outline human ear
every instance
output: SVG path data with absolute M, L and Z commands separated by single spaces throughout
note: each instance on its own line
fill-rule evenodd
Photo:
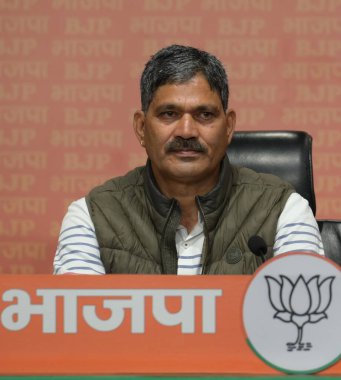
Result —
M 145 127 L 145 115 L 143 111 L 138 110 L 134 113 L 133 124 L 135 134 L 141 146 L 144 147 L 145 145 L 144 137 Z
M 227 111 L 226 116 L 227 135 L 228 141 L 228 145 L 231 142 L 235 128 L 236 122 L 236 114 L 234 110 L 231 109 Z

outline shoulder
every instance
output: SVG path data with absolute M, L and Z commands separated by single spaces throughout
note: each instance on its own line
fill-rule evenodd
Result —
M 62 231 L 70 226 L 74 226 L 76 222 L 78 226 L 79 222 L 83 227 L 88 228 L 94 230 L 93 226 L 86 203 L 85 199 L 84 197 L 72 202 L 69 206 L 67 212 L 64 217 L 62 225 Z
M 138 167 L 130 171 L 126 175 L 122 176 L 115 177 L 96 187 L 92 189 L 89 193 L 87 199 L 89 196 L 91 197 L 102 193 L 111 192 L 113 193 L 122 191 L 132 187 L 141 186 L 143 185 L 143 175 L 145 171 L 145 166 L 141 166 L 143 167 Z
M 274 175 L 266 173 L 259 173 L 251 169 L 243 167 L 237 167 L 233 166 L 233 169 L 235 181 L 234 181 L 236 185 L 264 186 L 288 188 L 289 189 L 293 189 L 292 185 L 278 177 Z

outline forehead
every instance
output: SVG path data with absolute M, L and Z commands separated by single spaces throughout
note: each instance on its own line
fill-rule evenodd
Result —
M 217 106 L 222 104 L 219 94 L 214 90 L 212 90 L 208 82 L 204 76 L 199 74 L 187 81 L 182 83 L 166 84 L 159 87 L 155 92 L 150 106 L 154 107 L 164 103 L 169 103 L 177 105 L 186 104 L 194 104 L 198 103 L 203 104 L 211 104 Z

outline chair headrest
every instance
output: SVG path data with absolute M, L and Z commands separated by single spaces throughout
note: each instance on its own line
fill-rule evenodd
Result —
M 227 149 L 227 153 L 232 164 L 238 166 L 247 167 L 261 173 L 268 173 L 273 174 L 292 184 L 298 193 L 307 199 L 314 214 L 316 213 L 316 205 L 313 178 L 312 157 L 312 138 L 308 133 L 301 131 L 239 131 L 234 133 L 231 143 Z

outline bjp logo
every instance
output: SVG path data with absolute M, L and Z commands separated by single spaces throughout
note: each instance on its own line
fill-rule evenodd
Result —
M 313 324 L 317 323 L 323 319 L 328 318 L 326 312 L 332 300 L 332 286 L 335 276 L 329 276 L 322 280 L 319 275 L 314 276 L 306 281 L 301 274 L 294 283 L 287 276 L 281 275 L 277 279 L 269 275 L 265 277 L 268 288 L 269 298 L 272 308 L 277 312 L 272 316 L 286 323 L 293 323 L 297 328 L 297 339 L 293 342 L 287 343 L 288 351 L 297 350 L 310 350 L 312 346 L 309 342 L 303 344 L 303 329 L 305 325 L 309 323 Z
M 319 255 L 301 252 L 284 254 L 267 261 L 254 275 L 245 294 L 243 306 L 243 321 L 248 345 L 260 359 L 270 366 L 287 373 L 306 374 L 319 372 L 336 363 L 341 359 L 341 330 L 340 326 L 341 314 L 341 273 L 340 266 Z

